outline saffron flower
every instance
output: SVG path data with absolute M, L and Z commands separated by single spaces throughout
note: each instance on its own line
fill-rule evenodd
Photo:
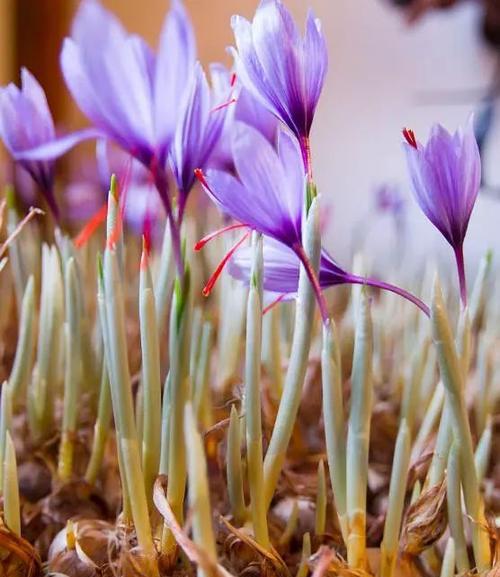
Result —
M 255 230 L 285 244 L 295 253 L 304 266 L 316 293 L 323 314 L 326 312 L 318 282 L 306 256 L 302 243 L 302 222 L 306 179 L 301 166 L 299 149 L 295 140 L 288 133 L 280 131 L 276 150 L 263 135 L 255 129 L 241 123 L 235 123 L 232 145 L 232 152 L 237 175 L 227 172 L 211 169 L 205 175 L 200 169 L 194 172 L 208 194 L 224 214 L 239 222 L 209 235 L 195 246 L 198 251 L 207 242 L 219 234 L 237 228 L 246 228 L 244 235 L 224 257 L 205 287 L 204 294 L 208 294 L 230 258 L 249 236 L 251 230 Z
M 53 119 L 49 109 L 46 97 L 43 89 L 34 77 L 26 68 L 21 68 L 21 89 L 12 83 L 0 89 L 0 135 L 7 149 L 14 159 L 23 169 L 27 171 L 39 187 L 56 219 L 59 219 L 59 210 L 54 197 L 54 164 L 53 159 L 61 155 L 81 140 L 94 136 L 93 131 L 82 131 L 57 139 Z M 39 158 L 39 151 L 51 148 L 51 158 Z
M 251 23 L 241 16 L 232 16 L 232 26 L 235 36 L 236 48 L 233 52 L 237 73 L 244 87 L 270 111 L 289 128 L 299 141 L 306 171 L 311 177 L 311 167 L 309 141 L 309 135 L 315 111 L 322 89 L 327 69 L 328 61 L 326 43 L 321 31 L 320 23 L 310 10 L 307 18 L 305 35 L 302 37 L 291 15 L 280 0 L 262 0 Z
M 413 131 L 404 128 L 403 133 L 406 141 L 404 145 L 413 193 L 420 207 L 427 217 L 442 234 L 453 249 L 456 261 L 462 302 L 465 306 L 467 299 L 466 277 L 464 266 L 463 245 L 469 221 L 479 190 L 481 179 L 481 162 L 471 117 L 466 126 L 451 134 L 438 124 L 433 127 L 427 144 L 423 146 L 415 137 Z
M 189 20 L 180 0 L 174 0 L 172 8 L 167 16 L 161 33 L 158 54 L 154 53 L 142 38 L 127 33 L 118 20 L 95 0 L 83 0 L 73 24 L 71 38 L 65 38 L 61 55 L 61 66 L 66 83 L 79 107 L 98 129 L 148 167 L 154 164 L 164 167 L 173 136 L 177 118 L 195 62 L 195 41 Z
M 263 247 L 264 261 L 263 286 L 266 291 L 273 294 L 275 298 L 274 302 L 279 302 L 285 299 L 293 298 L 297 293 L 299 278 L 300 261 L 295 252 L 283 244 L 272 239 L 266 239 Z M 339 266 L 327 251 L 323 249 L 321 254 L 319 276 L 319 284 L 322 290 L 335 286 L 345 284 L 356 284 L 369 286 L 394 293 L 406 299 L 414 304 L 429 317 L 429 307 L 415 296 L 407 291 L 395 285 L 371 278 L 363 277 L 349 273 Z M 230 274 L 235 278 L 249 284 L 251 273 L 252 252 L 250 247 L 244 247 L 233 256 L 229 268 Z
M 210 157 L 217 144 L 222 132 L 224 124 L 226 102 L 221 104 L 221 100 L 225 95 L 211 90 L 204 72 L 199 62 L 195 67 L 190 83 L 187 98 L 178 123 L 170 156 L 172 171 L 179 191 L 179 211 L 178 218 L 181 222 L 188 196 L 196 180 L 194 172 L 196 168 L 205 168 Z M 212 65 L 212 77 L 225 73 L 218 65 Z

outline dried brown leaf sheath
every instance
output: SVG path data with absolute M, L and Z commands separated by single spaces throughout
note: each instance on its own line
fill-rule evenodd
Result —
M 444 479 L 441 484 L 432 487 L 424 491 L 413 505 L 409 508 L 403 525 L 401 547 L 402 552 L 412 555 L 417 555 L 437 541 L 445 531 L 447 524 L 446 491 L 446 482 Z

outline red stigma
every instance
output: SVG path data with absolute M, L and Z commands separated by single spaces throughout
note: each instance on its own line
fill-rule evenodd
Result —
M 216 283 L 225 266 L 230 259 L 234 254 L 240 247 L 249 236 L 251 231 L 247 231 L 243 236 L 226 254 L 220 262 L 212 275 L 204 287 L 202 292 L 203 296 L 208 297 Z
M 140 264 L 140 268 L 141 270 L 145 270 L 147 268 L 149 260 L 150 248 L 151 247 L 150 242 L 150 238 L 148 238 L 145 233 L 143 236 L 142 251 Z
M 202 169 L 198 168 L 194 170 L 194 172 L 195 176 L 200 183 L 206 188 L 209 189 L 209 187 Z
M 277 305 L 285 298 L 286 294 L 281 294 L 274 300 L 262 310 L 262 315 L 268 314 L 267 313 Z
M 235 72 L 234 71 L 231 75 L 230 82 L 230 86 L 231 88 L 235 86 L 237 78 L 237 76 Z
M 418 149 L 417 141 L 413 130 L 411 129 L 405 128 L 401 131 L 407 143 L 411 146 L 416 149 Z
M 245 228 L 249 225 L 244 224 L 236 223 L 217 230 L 207 235 L 201 239 L 195 244 L 194 249 L 196 251 L 200 251 L 207 243 L 221 235 L 232 230 L 240 228 Z
M 97 229 L 104 221 L 107 215 L 107 203 L 105 203 L 88 221 L 81 230 L 73 242 L 78 249 L 85 245 Z

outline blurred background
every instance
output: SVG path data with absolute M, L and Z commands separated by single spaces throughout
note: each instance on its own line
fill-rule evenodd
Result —
M 325 244 L 344 264 L 363 241 L 374 266 L 381 267 L 400 256 L 403 242 L 411 247 L 409 254 L 418 264 L 435 257 L 442 264 L 451 263 L 451 252 L 437 232 L 421 215 L 409 192 L 401 143 L 401 130 L 405 125 L 413 128 L 420 139 L 425 141 L 431 123 L 439 121 L 451 130 L 465 121 L 472 111 L 483 114 L 485 97 L 492 90 L 498 66 L 500 49 L 484 42 L 484 1 L 460 1 L 450 10 L 431 10 L 410 26 L 407 12 L 394 4 L 412 4 L 407 0 L 284 0 L 302 24 L 310 5 L 322 22 L 330 53 L 329 73 L 313 129 L 313 159 L 315 174 L 325 205 Z M 62 39 L 69 31 L 71 21 L 78 4 L 78 0 L 1 0 L 0 5 L 0 79 L 2 85 L 12 81 L 17 82 L 20 65 L 28 66 L 44 87 L 57 125 L 67 131 L 86 124 L 75 108 L 64 85 L 58 64 L 58 56 Z M 487 184 L 472 216 L 466 248 L 470 272 L 486 249 L 500 247 L 500 195 L 494 191 L 500 186 L 500 128 L 495 121 L 494 106 L 489 106 L 494 115 L 485 145 L 483 170 Z M 203 63 L 220 60 L 231 65 L 225 49 L 232 41 L 229 17 L 235 12 L 251 18 L 258 0 L 185 0 L 197 34 L 199 55 Z M 104 5 L 116 13 L 130 30 L 144 35 L 154 47 L 169 2 L 165 0 L 102 0 Z M 377 208 L 377 190 L 399 191 L 403 200 L 398 218 Z M 451 0 L 418 0 L 413 4 L 452 4 Z M 406 234 L 394 234 L 398 227 Z

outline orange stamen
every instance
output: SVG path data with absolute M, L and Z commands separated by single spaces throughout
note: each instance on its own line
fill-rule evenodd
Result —
M 212 275 L 208 281 L 203 289 L 202 293 L 205 297 L 209 296 L 214 286 L 228 261 L 240 247 L 249 236 L 251 231 L 247 231 L 243 236 L 226 254 L 220 262 Z
M 84 226 L 79 233 L 75 239 L 74 242 L 76 248 L 80 248 L 85 245 L 100 225 L 105 221 L 107 214 L 107 203 L 105 203 L 89 220 Z
M 236 223 L 217 230 L 207 235 L 197 242 L 194 247 L 194 250 L 197 251 L 201 250 L 205 245 L 213 239 L 229 231 L 234 230 L 240 228 L 245 228 L 249 226 L 245 224 Z

